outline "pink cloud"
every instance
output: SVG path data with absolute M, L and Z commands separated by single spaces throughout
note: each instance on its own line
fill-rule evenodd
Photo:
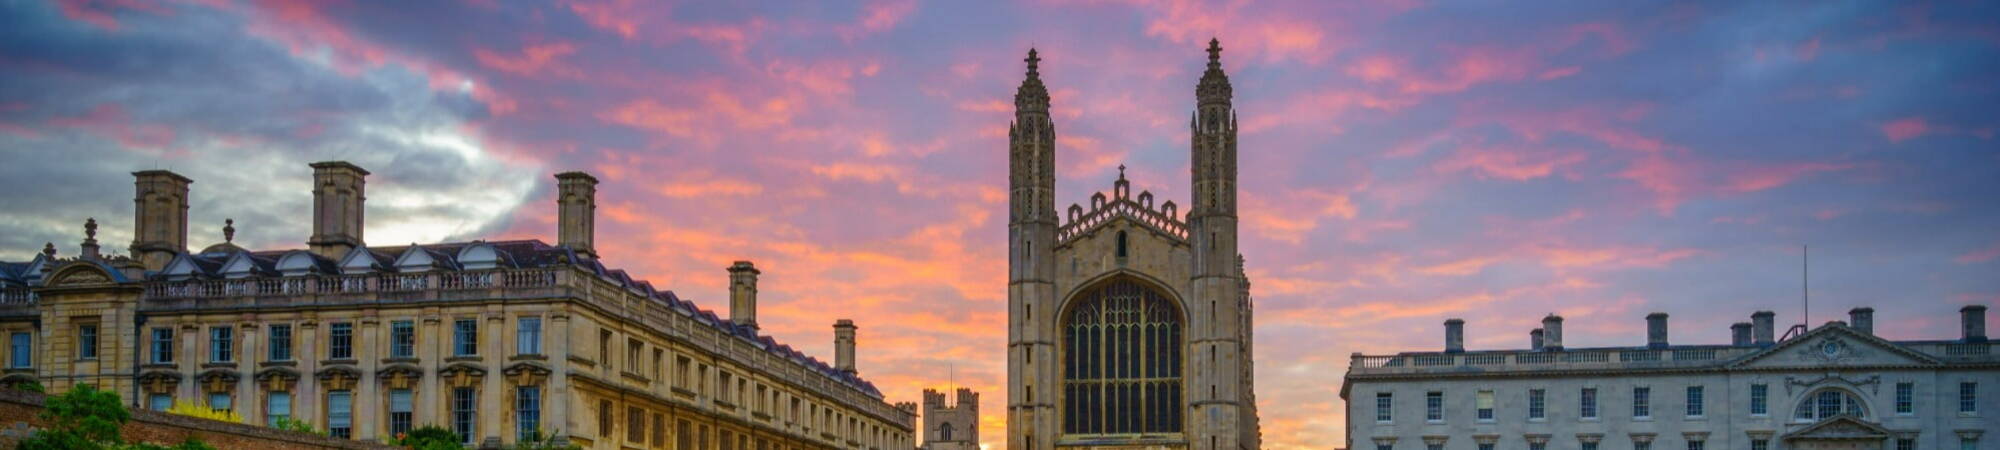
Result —
M 1881 126 L 1881 132 L 1893 143 L 1898 143 L 1921 136 L 1932 131 L 1925 118 L 1918 116 L 1913 116 L 1891 121 Z
M 163 125 L 140 123 L 132 119 L 121 104 L 106 103 L 99 105 L 83 115 L 50 119 L 47 124 L 55 126 L 81 129 L 116 141 L 127 149 L 160 150 L 175 143 L 177 134 L 174 128 Z
M 563 65 L 558 60 L 564 56 L 574 53 L 576 49 L 575 45 L 565 42 L 547 43 L 523 47 L 519 55 L 505 55 L 486 49 L 476 49 L 474 53 L 477 60 L 486 67 L 504 72 L 522 76 L 533 77 L 549 75 L 567 76 L 572 77 L 581 75 L 577 69 Z
M 57 4 L 61 12 L 70 19 L 90 24 L 106 31 L 119 31 L 121 26 L 114 14 L 116 10 L 135 10 L 158 14 L 171 13 L 160 4 L 137 0 L 57 0 Z
M 1467 147 L 1461 149 L 1453 155 L 1439 161 L 1432 166 L 1438 173 L 1474 172 L 1483 177 L 1495 177 L 1508 180 L 1521 181 L 1545 177 L 1562 168 L 1584 162 L 1585 154 L 1578 152 L 1556 152 L 1511 150 L 1507 149 Z
M 1971 264 L 1988 262 L 2000 257 L 2000 241 L 1981 249 L 1975 250 L 1961 255 L 1954 259 L 1955 262 L 1962 264 Z

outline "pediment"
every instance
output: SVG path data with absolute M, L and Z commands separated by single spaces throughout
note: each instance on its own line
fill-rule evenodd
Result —
M 190 279 L 201 273 L 200 269 L 189 254 L 182 253 L 178 255 L 160 272 L 170 279 L 178 281 Z
M 1782 438 L 1787 441 L 1800 440 L 1877 440 L 1886 439 L 1891 433 L 1887 430 L 1877 425 L 1859 419 L 1853 416 L 1842 415 L 1826 419 L 1798 430 L 1785 434 Z
M 1859 333 L 1841 323 L 1831 323 L 1801 336 L 1751 354 L 1731 366 L 1735 368 L 1784 368 L 1807 367 L 1817 368 L 1834 367 L 1929 366 L 1940 364 L 1934 358 L 1871 335 Z

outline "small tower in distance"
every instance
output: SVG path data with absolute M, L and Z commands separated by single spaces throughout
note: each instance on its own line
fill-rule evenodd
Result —
M 967 388 L 958 388 L 956 392 L 956 402 L 948 405 L 945 392 L 929 389 L 923 391 L 922 418 L 923 450 L 979 450 L 978 427 L 978 394 Z

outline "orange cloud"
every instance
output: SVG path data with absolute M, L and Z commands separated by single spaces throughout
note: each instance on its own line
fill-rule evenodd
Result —
M 475 57 L 481 64 L 493 69 L 522 76 L 533 77 L 548 75 L 571 77 L 581 75 L 577 69 L 561 65 L 557 60 L 564 56 L 574 53 L 576 49 L 575 45 L 565 42 L 531 45 L 523 48 L 520 55 L 516 56 L 503 55 L 487 49 L 475 49 Z
M 1583 153 L 1561 153 L 1518 151 L 1490 148 L 1464 148 L 1454 155 L 1434 164 L 1433 169 L 1440 173 L 1453 173 L 1465 171 L 1475 171 L 1483 177 L 1488 176 L 1517 181 L 1522 181 L 1545 177 L 1564 167 L 1580 163 L 1586 158 Z
M 1899 143 L 1903 141 L 1916 138 L 1928 133 L 1931 129 L 1926 120 L 1918 115 L 1895 120 L 1881 125 L 1881 132 L 1893 143 Z

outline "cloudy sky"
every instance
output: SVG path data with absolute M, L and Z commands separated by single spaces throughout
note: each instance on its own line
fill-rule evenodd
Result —
M 1906 339 L 1951 338 L 1957 307 L 2000 301 L 2000 3 L 1984 2 L 1740 2 L 1631 6 L 1623 2 L 1287 2 L 1099 1 L 801 3 L 749 9 L 632 0 L 411 2 L 0 0 L 0 259 L 23 260 L 49 241 L 73 255 L 85 217 L 99 218 L 111 248 L 130 241 L 132 170 L 167 168 L 195 178 L 190 246 L 219 242 L 222 220 L 235 218 L 239 243 L 270 249 L 304 246 L 310 161 L 345 159 L 371 170 L 367 241 L 380 245 L 476 238 L 553 238 L 552 173 L 585 169 L 601 177 L 599 248 L 609 262 L 715 309 L 725 308 L 725 265 L 750 258 L 763 268 L 764 329 L 816 355 L 829 356 L 831 319 L 850 316 L 862 325 L 860 370 L 899 402 L 953 381 L 985 392 L 984 435 L 997 442 L 1004 426 L 1005 129 L 1026 49 L 1038 46 L 1054 100 L 1062 206 L 1106 189 L 1123 163 L 1137 187 L 1177 200 L 1187 193 L 1186 121 L 1209 37 L 1220 37 L 1242 117 L 1243 238 L 1256 300 L 1257 378 L 1267 440 L 1275 449 L 1343 446 L 1338 380 L 1351 354 L 1439 348 L 1444 318 L 1466 317 L 1470 348 L 1517 348 L 1543 313 L 1565 314 L 1571 346 L 1638 345 L 1646 312 L 1672 313 L 1678 343 L 1726 343 L 1728 325 L 1764 308 L 1799 323 L 1801 245 L 1810 245 L 1814 323 L 1854 306 L 1875 305 L 1883 335 Z

